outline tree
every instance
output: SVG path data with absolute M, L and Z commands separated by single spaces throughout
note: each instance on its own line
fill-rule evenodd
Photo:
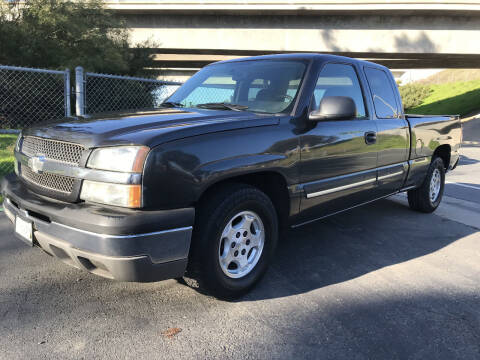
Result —
M 84 67 L 87 71 L 136 76 L 152 76 L 157 74 L 145 69 L 153 67 L 153 54 L 148 49 L 156 46 L 150 42 L 130 45 L 128 29 L 124 20 L 105 8 L 101 0 L 77 0 L 73 1 L 51 0 L 0 1 L 0 64 L 9 65 L 56 69 L 73 68 L 80 65 Z

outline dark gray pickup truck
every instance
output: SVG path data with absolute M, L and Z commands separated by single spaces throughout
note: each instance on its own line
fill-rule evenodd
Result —
M 5 212 L 12 222 L 19 238 L 72 266 L 109 278 L 124 281 L 154 281 L 185 276 L 197 280 L 201 287 L 217 297 L 232 298 L 247 292 L 263 275 L 274 252 L 280 232 L 287 227 L 296 227 L 399 192 L 407 191 L 410 208 L 425 212 L 435 211 L 442 198 L 446 171 L 454 169 L 458 161 L 461 138 L 461 124 L 457 116 L 428 116 L 404 115 L 400 96 L 390 70 L 380 65 L 343 57 L 313 54 L 293 54 L 246 58 L 216 63 L 203 68 L 174 93 L 158 110 L 87 118 L 69 118 L 23 130 L 15 147 L 15 173 L 5 177 L 2 183 Z

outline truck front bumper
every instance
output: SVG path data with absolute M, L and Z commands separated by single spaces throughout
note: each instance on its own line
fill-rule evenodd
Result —
M 37 195 L 27 189 L 14 173 L 3 178 L 1 188 L 4 199 L 3 207 L 6 215 L 15 224 L 17 217 L 32 223 L 33 230 L 32 244 L 41 248 L 46 252 L 67 264 L 107 278 L 123 281 L 150 282 L 183 276 L 186 268 L 194 218 L 194 208 L 155 211 L 123 209 L 82 203 L 78 204 L 60 202 Z M 17 235 L 22 240 L 29 242 Z

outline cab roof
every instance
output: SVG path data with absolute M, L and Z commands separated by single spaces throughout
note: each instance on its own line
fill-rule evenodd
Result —
M 257 60 L 277 60 L 281 59 L 288 60 L 319 60 L 323 62 L 326 61 L 334 61 L 354 63 L 373 66 L 388 69 L 382 65 L 375 63 L 354 58 L 342 56 L 326 54 L 316 53 L 289 53 L 287 54 L 275 54 L 256 56 L 244 57 L 216 62 L 209 65 L 223 63 L 227 63 L 248 61 Z

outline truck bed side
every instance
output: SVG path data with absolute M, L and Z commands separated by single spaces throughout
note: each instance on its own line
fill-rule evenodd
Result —
M 435 154 L 441 156 L 444 161 L 447 170 L 454 168 L 458 161 L 459 157 L 459 149 L 461 144 L 462 136 L 461 122 L 458 115 L 433 115 L 431 116 L 406 114 L 405 117 L 409 124 L 411 135 L 411 147 L 409 159 L 410 169 L 405 187 L 420 185 L 424 178 L 432 157 Z

